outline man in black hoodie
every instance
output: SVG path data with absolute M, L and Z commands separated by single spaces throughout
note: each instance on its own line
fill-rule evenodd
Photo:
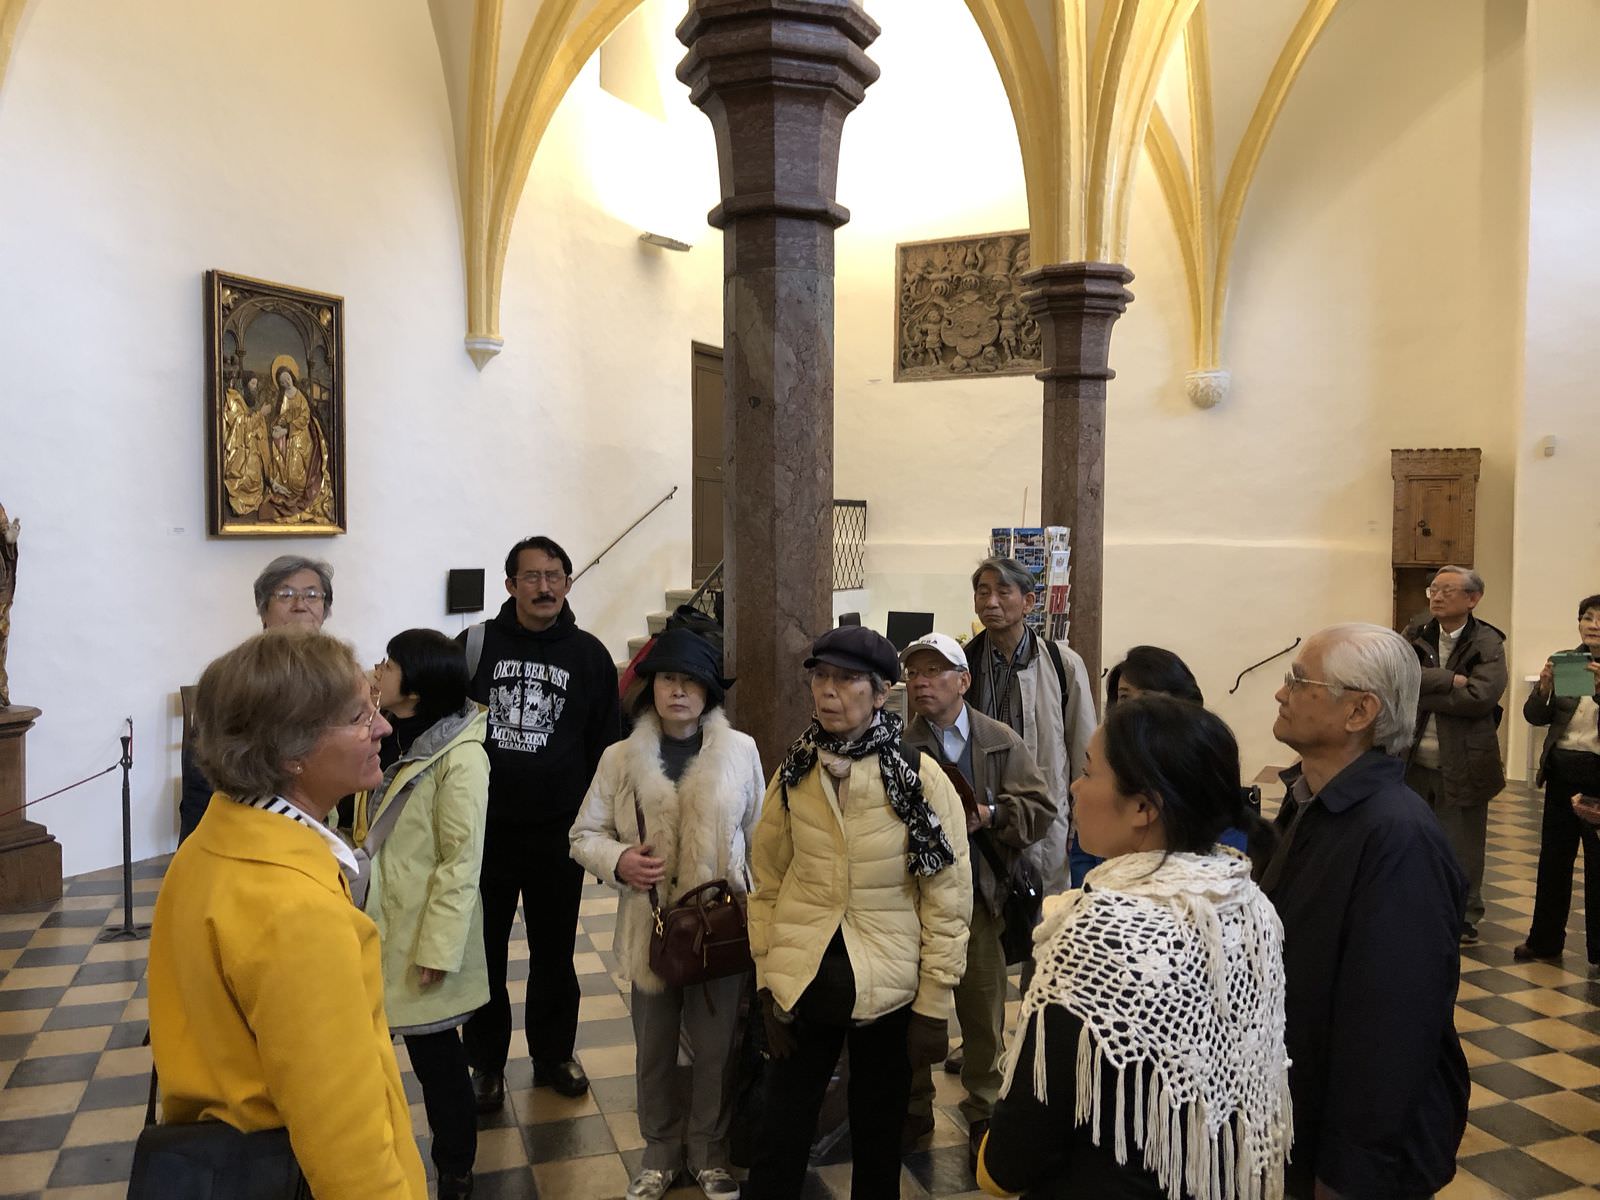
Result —
M 523 899 L 530 961 L 525 1026 L 535 1086 L 550 1086 L 565 1096 L 582 1095 L 589 1082 L 574 1057 L 580 993 L 573 958 L 583 874 L 569 854 L 568 833 L 605 747 L 621 736 L 616 665 L 600 640 L 579 628 L 565 599 L 571 584 L 572 560 L 555 541 L 538 535 L 518 542 L 506 557 L 507 600 L 494 618 L 462 634 L 472 675 L 471 696 L 488 707 L 489 802 L 481 880 L 490 999 L 465 1025 L 465 1039 L 480 1113 L 501 1109 L 512 1022 L 506 977 L 509 938 L 519 896 Z

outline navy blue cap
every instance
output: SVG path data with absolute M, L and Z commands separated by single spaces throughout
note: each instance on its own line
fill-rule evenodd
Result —
M 842 626 L 828 631 L 814 641 L 811 656 L 802 664 L 808 669 L 824 663 L 852 671 L 876 673 L 894 684 L 900 680 L 900 660 L 894 646 L 886 637 L 865 626 Z

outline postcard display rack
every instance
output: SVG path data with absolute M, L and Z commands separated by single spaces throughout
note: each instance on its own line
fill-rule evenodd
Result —
M 1025 618 L 1025 623 L 1038 635 L 1053 641 L 1066 640 L 1070 622 L 1070 528 L 1061 526 L 993 528 L 991 532 L 991 555 L 1014 558 L 1034 576 L 1035 603 Z

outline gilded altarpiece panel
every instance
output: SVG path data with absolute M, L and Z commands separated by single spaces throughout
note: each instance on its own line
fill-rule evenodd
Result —
M 1040 330 L 1021 298 L 1020 277 L 1030 269 L 1030 238 L 1026 230 L 968 237 L 899 244 L 896 248 L 897 279 L 895 361 L 895 381 L 939 380 L 986 375 L 1033 375 L 1043 369 Z
M 343 298 L 218 271 L 206 272 L 207 358 L 208 532 L 223 536 L 331 535 L 346 532 L 343 325 Z

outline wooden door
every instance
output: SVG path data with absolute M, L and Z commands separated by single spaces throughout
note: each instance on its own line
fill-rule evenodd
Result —
M 1410 526 L 1410 562 L 1422 564 L 1447 564 L 1458 560 L 1462 529 L 1461 480 L 1457 478 L 1424 478 L 1408 479 L 1406 490 L 1406 508 Z
M 723 353 L 720 348 L 692 343 L 692 580 L 697 588 L 723 558 L 724 505 L 724 396 Z

